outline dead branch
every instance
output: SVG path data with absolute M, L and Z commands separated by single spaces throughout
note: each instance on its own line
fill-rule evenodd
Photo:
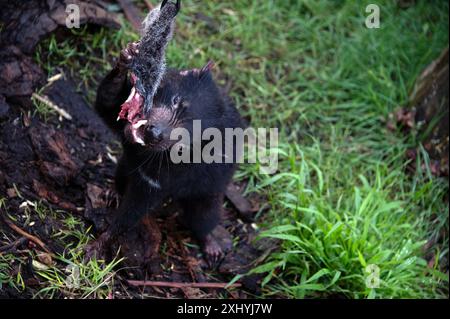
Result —
M 225 194 L 228 199 L 236 209 L 239 214 L 243 219 L 247 221 L 252 222 L 254 217 L 254 214 L 257 210 L 252 205 L 249 200 L 246 199 L 242 194 L 237 185 L 230 183 L 226 189 Z
M 134 5 L 132 1 L 128 0 L 120 0 L 118 1 L 127 19 L 131 24 L 134 29 L 139 32 L 141 29 L 141 23 L 143 19 L 138 8 Z
M 45 96 L 41 96 L 36 93 L 33 93 L 31 97 L 46 105 L 51 108 L 55 111 L 61 116 L 69 121 L 72 120 L 72 116 L 66 111 L 58 106 L 48 99 L 49 98 Z
M 26 232 L 16 225 L 10 220 L 5 216 L 1 214 L 3 220 L 8 226 L 9 227 L 20 235 L 24 237 L 33 242 L 41 248 L 47 253 L 53 255 L 51 252 L 43 242 L 37 237 Z
M 4 246 L 0 247 L 0 253 L 7 252 L 13 249 L 14 249 L 22 244 L 28 240 L 28 239 L 24 237 L 20 237 L 20 238 L 11 243 Z

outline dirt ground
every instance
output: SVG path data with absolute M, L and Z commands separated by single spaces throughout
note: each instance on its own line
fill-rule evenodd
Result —
M 106 228 L 111 210 L 116 209 L 119 203 L 115 193 L 113 180 L 116 160 L 120 154 L 120 144 L 87 103 L 86 98 L 77 92 L 74 80 L 65 74 L 47 81 L 45 72 L 38 67 L 31 58 L 37 44 L 62 24 L 62 18 L 56 14 L 50 15 L 45 4 L 31 2 L 22 6 L 23 12 L 7 5 L 1 17 L 7 27 L 3 32 L 1 49 L 0 134 L 0 197 L 5 198 L 0 220 L 0 254 L 9 253 L 28 260 L 26 266 L 13 268 L 12 274 L 17 276 L 19 272 L 27 289 L 23 294 L 5 285 L 0 292 L 0 297 L 17 298 L 32 296 L 40 287 L 42 278 L 36 273 L 32 256 L 47 256 L 51 260 L 39 259 L 41 263 L 55 263 L 54 256 L 64 255 L 66 247 L 54 238 L 55 231 L 64 228 L 63 220 L 72 215 L 82 219 L 86 226 L 93 226 L 91 233 L 95 235 Z M 257 198 L 246 200 L 241 194 L 245 185 L 230 185 L 223 223 L 215 232 L 224 240 L 224 245 L 233 247 L 216 269 L 211 270 L 205 262 L 195 241 L 177 222 L 177 206 L 168 199 L 157 219 L 145 217 L 140 224 L 118 240 L 109 252 L 112 259 L 119 250 L 119 257 L 127 257 L 121 264 L 114 290 L 118 297 L 150 295 L 163 298 L 184 297 L 220 297 L 243 298 L 259 293 L 258 276 L 243 277 L 238 283 L 243 289 L 227 289 L 188 287 L 134 287 L 132 280 L 147 280 L 168 283 L 228 283 L 235 275 L 244 273 L 261 261 L 272 251 L 276 243 L 261 240 L 256 247 L 253 240 L 257 234 L 252 216 L 258 209 Z M 85 21 L 107 26 L 117 27 L 115 18 L 93 3 L 86 14 Z M 58 108 L 58 116 L 53 116 L 45 120 L 35 112 L 35 104 L 30 97 L 36 89 L 44 87 L 34 99 L 36 103 L 53 104 Z M 58 213 L 41 216 L 26 213 L 28 208 L 39 203 Z M 20 22 L 29 15 L 39 15 L 37 26 L 32 33 Z M 58 12 L 58 6 L 63 6 L 66 1 L 55 1 L 51 12 Z M 76 238 L 67 238 L 65 243 L 76 242 Z

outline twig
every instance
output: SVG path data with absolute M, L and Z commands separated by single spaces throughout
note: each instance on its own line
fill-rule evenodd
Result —
M 230 285 L 227 283 L 193 283 L 195 282 L 189 283 L 174 282 L 152 281 L 148 281 L 128 280 L 127 283 L 133 286 L 157 287 L 181 288 L 214 288 L 219 289 L 232 288 L 236 288 L 241 287 L 241 283 L 235 283 Z
M 125 15 L 127 19 L 131 24 L 133 28 L 137 31 L 140 31 L 141 27 L 142 17 L 140 13 L 140 10 L 134 5 L 132 1 L 128 0 L 118 0 L 119 4 L 124 12 Z
M 225 191 L 225 194 L 228 199 L 233 205 L 236 209 L 240 216 L 244 218 L 247 222 L 253 222 L 254 217 L 253 215 L 257 210 L 252 205 L 249 200 L 245 198 L 234 183 L 230 183 Z
M 19 246 L 23 243 L 28 240 L 28 239 L 24 237 L 20 237 L 20 238 L 11 243 L 4 246 L 0 247 L 0 253 L 7 252 Z
M 44 251 L 49 254 L 53 254 L 51 252 L 43 242 L 37 237 L 28 233 L 20 228 L 7 218 L 6 217 L 2 215 L 3 219 L 3 220 L 9 227 L 20 235 L 24 237 L 33 242 L 44 250 Z
M 72 116 L 66 111 L 63 109 L 59 107 L 48 99 L 49 98 L 45 96 L 41 96 L 36 93 L 33 93 L 32 95 L 32 99 L 33 98 L 48 106 L 57 112 L 59 115 L 68 120 L 72 120 Z

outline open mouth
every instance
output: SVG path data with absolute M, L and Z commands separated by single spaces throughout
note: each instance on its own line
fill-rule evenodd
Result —
M 136 89 L 135 85 L 136 81 L 136 76 L 131 72 L 131 78 L 132 88 L 130 94 L 125 102 L 122 104 L 120 112 L 118 116 L 117 120 L 123 119 L 126 120 L 132 124 L 139 122 L 137 119 L 141 117 L 142 109 L 144 102 L 144 98 L 139 93 Z
M 144 137 L 144 129 L 145 125 L 149 122 L 146 120 L 139 120 L 136 122 L 131 124 L 131 132 L 134 142 L 135 142 L 143 146 L 145 146 Z
M 130 123 L 131 133 L 134 142 L 139 144 L 145 146 L 144 135 L 144 128 L 148 121 L 142 119 L 142 109 L 144 102 L 143 98 L 136 89 L 135 85 L 136 81 L 136 76 L 131 72 L 131 78 L 132 88 L 130 94 L 125 102 L 121 105 L 121 109 L 119 114 L 117 120 L 121 119 L 126 120 Z

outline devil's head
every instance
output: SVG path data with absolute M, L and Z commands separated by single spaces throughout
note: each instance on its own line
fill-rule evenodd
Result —
M 217 121 L 222 116 L 224 109 L 223 101 L 219 92 L 212 79 L 210 71 L 213 63 L 208 63 L 204 68 L 185 71 L 168 70 L 165 75 L 154 97 L 151 109 L 146 112 L 142 111 L 143 98 L 137 95 L 134 89 L 122 108 L 122 118 L 125 109 L 129 122 L 125 127 L 125 135 L 128 142 L 140 145 L 148 150 L 158 152 L 167 150 L 178 141 L 170 138 L 172 130 L 183 127 L 192 134 L 193 120 L 202 120 L 202 128 L 213 127 Z

